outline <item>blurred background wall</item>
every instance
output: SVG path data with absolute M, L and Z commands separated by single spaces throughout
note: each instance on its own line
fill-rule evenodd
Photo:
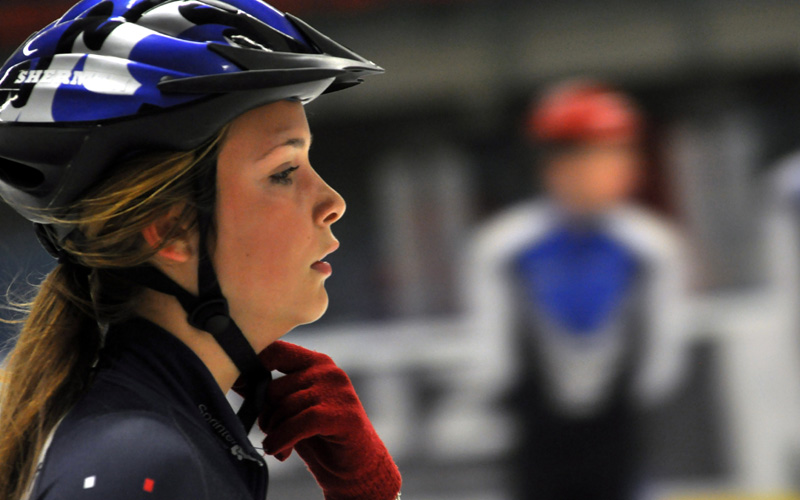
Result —
M 585 76 L 600 78 L 631 92 L 648 115 L 648 183 L 641 201 L 675 220 L 690 240 L 693 264 L 691 362 L 684 384 L 674 396 L 643 413 L 648 451 L 640 498 L 710 498 L 713 493 L 759 499 L 800 489 L 800 421 L 799 328 L 795 319 L 792 279 L 780 280 L 793 272 L 794 247 L 769 230 L 776 198 L 774 164 L 800 147 L 800 3 L 786 0 L 401 0 L 328 0 L 324 2 L 283 0 L 272 2 L 387 68 L 359 89 L 312 103 L 307 110 L 315 137 L 312 160 L 320 174 L 349 201 L 347 215 L 334 229 L 343 247 L 330 258 L 335 271 L 328 285 L 332 305 L 323 320 L 290 333 L 289 340 L 328 352 L 350 373 L 373 420 L 404 471 L 404 496 L 420 499 L 504 499 L 509 498 L 508 452 L 514 441 L 514 427 L 499 395 L 480 382 L 504 365 L 501 358 L 487 364 L 481 342 L 474 342 L 460 298 L 461 257 L 476 227 L 495 212 L 536 192 L 533 171 L 536 159 L 522 138 L 521 127 L 529 101 L 545 85 L 564 77 Z M 0 210 L 0 286 L 20 295 L 52 265 L 25 222 L 2 206 Z M 7 56 L 30 34 L 59 16 L 73 3 L 59 0 L 2 0 L 0 7 L 0 55 Z M 320 494 L 295 457 L 286 464 L 273 464 L 273 498 L 314 498 Z

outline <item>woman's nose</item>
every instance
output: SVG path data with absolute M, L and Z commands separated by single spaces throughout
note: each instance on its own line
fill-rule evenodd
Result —
M 343 215 L 346 209 L 346 203 L 342 196 L 336 191 L 320 179 L 323 185 L 321 198 L 315 209 L 315 222 L 320 225 L 327 226 L 332 224 L 340 219 Z

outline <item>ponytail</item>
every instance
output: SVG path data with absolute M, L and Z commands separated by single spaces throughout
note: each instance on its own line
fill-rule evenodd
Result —
M 92 191 L 69 208 L 70 219 L 50 218 L 52 224 L 71 225 L 84 237 L 71 238 L 59 243 L 65 257 L 40 285 L 0 379 L 0 500 L 20 500 L 30 488 L 40 454 L 49 435 L 59 421 L 78 400 L 91 381 L 91 369 L 101 348 L 103 327 L 134 315 L 141 288 L 116 276 L 112 269 L 127 268 L 144 264 L 160 249 L 146 245 L 142 236 L 143 229 L 177 205 L 183 208 L 161 245 L 169 244 L 170 238 L 195 229 L 197 211 L 212 211 L 215 188 L 213 177 L 216 161 L 201 161 L 213 157 L 227 130 L 227 125 L 208 143 L 193 151 L 153 153 L 131 159 Z
M 3 424 L 3 431 L 0 435 L 0 499 L 16 500 L 23 496 L 34 475 L 36 464 L 47 436 L 59 420 L 74 403 L 88 382 L 91 367 L 100 348 L 101 336 L 97 320 L 90 312 L 91 297 L 86 269 L 71 263 L 58 264 L 42 283 L 13 350 L 8 359 L 0 395 L 0 420 Z

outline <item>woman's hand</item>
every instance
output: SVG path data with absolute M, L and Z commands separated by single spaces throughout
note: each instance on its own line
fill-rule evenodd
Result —
M 398 496 L 401 485 L 401 477 L 398 469 L 370 422 L 346 373 L 335 365 L 329 356 L 282 341 L 276 341 L 260 354 L 260 358 L 268 370 L 276 370 L 286 375 L 272 381 L 268 392 L 269 400 L 266 411 L 259 417 L 259 426 L 267 435 L 263 442 L 264 451 L 282 461 L 290 456 L 292 449 L 297 451 L 323 490 L 326 500 L 391 500 Z

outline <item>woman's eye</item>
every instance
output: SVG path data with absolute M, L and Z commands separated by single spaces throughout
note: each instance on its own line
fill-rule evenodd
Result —
M 299 168 L 298 166 L 294 166 L 275 174 L 271 175 L 270 178 L 271 182 L 275 184 L 288 185 L 292 184 L 291 174 Z

